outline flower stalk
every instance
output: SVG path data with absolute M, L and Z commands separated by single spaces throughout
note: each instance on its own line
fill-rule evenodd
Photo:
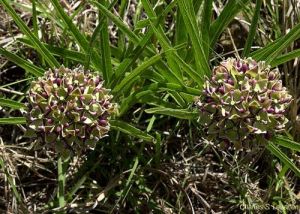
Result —
M 59 208 L 63 208 L 65 205 L 65 171 L 63 157 L 61 154 L 58 158 L 57 164 L 58 174 L 58 190 L 57 195 L 59 204 Z M 63 213 L 65 212 L 60 212 Z

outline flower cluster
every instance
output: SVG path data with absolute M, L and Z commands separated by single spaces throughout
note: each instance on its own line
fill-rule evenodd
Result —
M 58 149 L 62 149 L 66 148 L 79 150 L 89 146 L 93 145 L 107 134 L 110 128 L 108 117 L 116 111 L 116 104 L 111 103 L 112 95 L 109 95 L 109 90 L 104 88 L 101 78 L 89 72 L 85 72 L 80 68 L 73 70 L 62 67 L 61 68 L 49 71 L 45 73 L 44 77 L 40 77 L 37 81 L 33 81 L 27 95 L 27 104 L 26 117 L 29 128 L 29 133 L 33 134 L 49 145 L 53 145 Z
M 205 127 L 208 135 L 211 140 L 218 140 L 222 142 L 231 142 L 239 144 L 246 142 L 250 143 L 260 141 L 264 141 L 270 137 L 276 132 L 282 131 L 288 121 L 284 114 L 292 99 L 285 87 L 283 87 L 280 78 L 280 74 L 277 69 L 273 69 L 264 62 L 256 62 L 250 58 L 246 59 L 238 59 L 230 58 L 225 61 L 221 62 L 219 66 L 215 67 L 211 78 L 205 82 L 203 91 L 200 97 L 197 99 L 196 104 L 199 109 L 200 115 L 199 120 Z

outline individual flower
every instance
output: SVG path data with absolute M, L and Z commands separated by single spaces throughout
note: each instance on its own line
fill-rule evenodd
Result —
M 98 76 L 92 73 L 83 71 L 81 67 L 74 70 L 69 69 L 62 66 L 58 69 L 50 70 L 37 80 L 33 81 L 27 94 L 27 109 L 25 114 L 29 128 L 28 133 L 37 137 L 48 145 L 53 146 L 60 151 L 65 150 L 81 150 L 94 145 L 102 138 L 106 136 L 110 128 L 109 119 L 110 115 L 116 111 L 116 104 L 111 102 L 113 96 L 109 94 L 110 90 L 104 88 L 102 79 Z
M 292 99 L 286 88 L 282 86 L 281 76 L 278 69 L 273 69 L 263 61 L 257 62 L 250 58 L 244 59 L 239 59 L 229 58 L 221 63 L 213 69 L 213 73 L 211 78 L 205 82 L 203 92 L 197 100 L 196 104 L 199 110 L 199 120 L 204 126 L 210 139 L 225 142 L 232 142 L 238 145 L 242 143 L 262 142 L 269 138 L 277 132 L 283 131 L 288 120 L 285 116 L 286 111 Z

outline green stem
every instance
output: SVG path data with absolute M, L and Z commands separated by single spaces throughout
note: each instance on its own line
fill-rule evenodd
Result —
M 59 156 L 58 161 L 58 192 L 57 196 L 59 201 L 59 208 L 61 208 L 65 206 L 65 200 L 64 196 L 65 190 L 65 171 L 63 165 L 63 157 L 61 156 Z

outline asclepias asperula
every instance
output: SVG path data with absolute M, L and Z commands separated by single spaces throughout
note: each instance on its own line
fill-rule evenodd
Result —
M 44 76 L 32 82 L 29 90 L 27 94 L 27 107 L 25 115 L 29 127 L 27 134 L 37 137 L 47 145 L 54 147 L 60 152 L 63 150 L 81 150 L 93 146 L 102 138 L 106 136 L 110 128 L 109 119 L 110 115 L 116 111 L 116 104 L 111 102 L 113 96 L 109 94 L 110 90 L 104 88 L 102 79 L 98 76 L 90 72 L 85 71 L 81 68 L 72 70 L 62 66 L 60 68 L 47 71 Z
M 278 69 L 273 69 L 263 61 L 257 62 L 251 58 L 243 59 L 228 58 L 213 69 L 212 77 L 206 80 L 203 91 L 199 98 L 195 101 L 199 111 L 199 121 L 203 124 L 210 140 L 227 141 L 240 145 L 243 143 L 264 142 L 277 132 L 284 130 L 285 126 L 288 121 L 285 115 L 287 109 L 292 99 L 286 88 L 282 86 L 281 76 Z

